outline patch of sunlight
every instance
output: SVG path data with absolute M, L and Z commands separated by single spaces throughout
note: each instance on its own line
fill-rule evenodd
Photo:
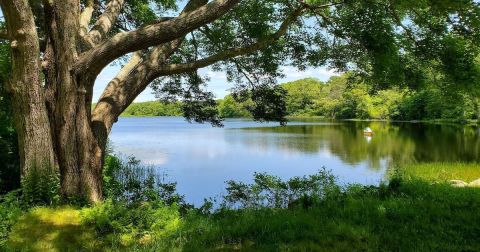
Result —
M 176 231 L 180 228 L 181 221 L 182 220 L 178 217 L 171 220 L 165 225 L 164 230 L 165 233 L 172 233 Z
M 98 240 L 93 229 L 81 225 L 80 214 L 80 210 L 70 207 L 53 208 L 39 207 L 33 209 L 28 213 L 21 217 L 18 222 L 14 226 L 7 242 L 7 246 L 15 251 L 19 250 L 24 251 L 50 251 L 54 252 L 61 251 L 78 251 L 79 248 L 89 251 L 101 251 L 101 241 Z
M 414 164 L 403 167 L 400 171 L 408 177 L 414 178 L 425 179 L 431 181 L 443 182 L 451 180 L 461 180 L 469 182 L 480 179 L 480 164 L 476 163 L 421 163 L 419 164 Z

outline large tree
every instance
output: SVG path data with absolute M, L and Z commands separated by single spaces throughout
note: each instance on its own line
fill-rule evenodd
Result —
M 285 110 L 284 91 L 275 86 L 275 79 L 282 75 L 280 65 L 290 65 L 303 69 L 308 66 L 328 66 L 341 70 L 354 69 L 377 80 L 380 85 L 402 84 L 421 85 L 423 79 L 430 71 L 443 70 L 442 78 L 454 79 L 467 89 L 478 82 L 478 67 L 474 64 L 480 37 L 479 28 L 480 12 L 478 4 L 472 0 L 343 0 L 190 0 L 185 3 L 167 0 L 0 0 L 1 7 L 5 18 L 5 30 L 0 31 L 0 38 L 9 42 L 11 49 L 11 72 L 7 87 L 11 93 L 21 161 L 22 177 L 28 177 L 32 169 L 44 170 L 59 169 L 61 177 L 61 189 L 64 196 L 87 196 L 90 201 L 102 200 L 102 162 L 108 135 L 117 118 L 151 82 L 161 98 L 181 98 L 185 116 L 190 120 L 219 124 L 213 95 L 204 89 L 205 79 L 196 70 L 209 66 L 216 70 L 226 72 L 229 80 L 236 84 L 233 90 L 236 98 L 249 97 L 254 103 L 250 109 L 256 119 L 284 121 Z M 95 108 L 91 109 L 93 88 L 96 78 L 105 67 L 114 62 L 123 66 L 117 76 L 109 82 Z

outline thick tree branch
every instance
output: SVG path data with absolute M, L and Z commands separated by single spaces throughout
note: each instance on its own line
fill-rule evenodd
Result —
M 121 70 L 117 76 L 108 84 L 95 108 L 93 112 L 92 121 L 93 127 L 98 134 L 104 134 L 109 132 L 111 127 L 121 113 L 147 86 L 150 82 L 147 82 L 148 76 L 152 71 L 152 66 L 156 66 L 159 64 L 164 64 L 171 55 L 176 51 L 183 41 L 183 37 L 169 43 L 163 44 L 152 49 L 148 55 L 142 56 L 140 52 L 135 52 L 127 64 Z M 190 0 L 185 7 L 180 16 L 183 16 L 197 9 L 206 4 L 209 0 Z
M 99 72 L 107 65 L 119 57 L 128 53 L 148 48 L 149 47 L 169 42 L 182 37 L 193 30 L 198 28 L 219 18 L 242 0 L 216 0 L 203 6 L 192 12 L 164 22 L 145 26 L 134 31 L 121 33 L 118 34 L 88 51 L 81 56 L 75 68 L 78 75 L 89 71 Z
M 151 63 L 135 53 L 130 61 L 108 85 L 99 100 L 92 114 L 92 126 L 97 135 L 108 134 L 112 126 L 116 121 L 118 117 L 148 85 L 150 83 L 149 78 L 152 68 Z M 163 48 L 160 54 L 165 55 L 161 58 L 167 60 L 173 52 L 175 52 L 181 43 L 182 39 L 178 39 L 162 46 Z
M 108 4 L 104 13 L 99 17 L 97 21 L 89 32 L 83 38 L 84 42 L 88 48 L 92 48 L 103 40 L 108 32 L 109 32 L 115 23 L 117 19 L 120 14 L 124 4 L 124 0 L 111 0 Z M 87 12 L 85 16 L 88 14 Z M 93 13 L 93 6 L 92 11 Z
M 80 16 L 79 25 L 80 23 L 80 29 L 79 34 L 82 38 L 88 34 L 89 24 L 92 18 L 93 13 L 94 9 L 94 1 L 92 0 L 88 0 L 86 5 Z
M 303 13 L 304 8 L 297 10 L 286 19 L 275 33 L 260 41 L 247 47 L 228 50 L 213 56 L 188 64 L 169 65 L 163 66 L 165 62 L 181 43 L 180 39 L 156 48 L 151 53 L 148 61 L 142 60 L 136 61 L 135 66 L 129 64 L 128 69 L 128 74 L 122 70 L 122 71 L 107 87 L 93 112 L 93 124 L 104 129 L 108 132 L 118 116 L 148 85 L 152 81 L 158 77 L 178 73 L 183 73 L 207 66 L 219 61 L 250 53 L 260 49 L 266 47 L 280 38 L 287 32 L 289 26 Z M 152 55 L 162 55 L 160 57 Z M 158 61 L 152 61 L 153 58 Z
M 302 8 L 301 9 L 297 9 L 294 13 L 290 14 L 275 33 L 259 41 L 258 42 L 242 48 L 235 48 L 221 52 L 215 55 L 210 56 L 193 62 L 182 64 L 174 64 L 159 66 L 158 68 L 154 69 L 151 75 L 151 81 L 157 78 L 162 76 L 174 74 L 178 74 L 188 72 L 211 65 L 217 62 L 225 60 L 239 56 L 248 54 L 256 51 L 266 47 L 274 42 L 283 36 L 287 31 L 289 27 L 306 9 Z

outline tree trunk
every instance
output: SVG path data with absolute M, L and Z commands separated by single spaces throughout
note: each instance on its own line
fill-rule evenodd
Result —
M 53 137 L 55 144 L 56 155 L 60 169 L 61 181 L 61 193 L 68 198 L 87 197 L 90 202 L 100 201 L 102 197 L 101 183 L 102 179 L 101 172 L 104 146 L 99 146 L 90 126 L 91 116 L 90 98 L 91 93 L 86 90 L 92 85 L 94 80 L 88 75 L 76 76 L 72 70 L 78 57 L 77 46 L 77 32 L 80 26 L 76 18 L 79 14 L 78 1 L 70 0 L 59 0 L 45 5 L 45 10 L 49 33 L 46 55 L 49 64 L 46 70 L 47 81 L 46 88 L 48 93 L 47 102 L 49 106 L 50 122 L 53 133 Z
M 39 57 L 40 53 L 37 34 L 33 14 L 28 4 L 27 0 L 21 0 L 14 4 L 3 1 L 1 3 L 7 22 L 12 52 L 12 76 L 8 84 L 9 91 L 12 93 L 12 100 L 14 111 L 14 120 L 18 135 L 19 148 L 22 174 L 22 179 L 26 178 L 33 169 L 35 169 L 40 172 L 52 172 L 55 166 L 53 146 L 46 107 L 44 101 L 44 94 L 41 86 L 40 67 Z
M 46 23 L 46 46 L 43 61 L 49 63 L 42 66 L 40 59 L 40 47 L 33 14 L 27 0 L 14 0 L 14 1 L 0 1 L 7 22 L 12 51 L 12 74 L 8 86 L 11 92 L 20 151 L 22 178 L 28 177 L 32 170 L 51 173 L 55 169 L 59 169 L 61 178 L 61 194 L 67 198 L 87 198 L 91 203 L 102 200 L 102 164 L 107 135 L 102 134 L 98 141 L 91 128 L 91 92 L 87 92 L 87 87 L 92 86 L 93 78 L 87 76 L 77 77 L 72 69 L 77 57 L 77 33 L 79 24 L 74 17 L 79 15 L 79 1 L 73 0 L 45 1 L 44 7 Z M 43 81 L 41 75 L 42 68 L 45 76 Z

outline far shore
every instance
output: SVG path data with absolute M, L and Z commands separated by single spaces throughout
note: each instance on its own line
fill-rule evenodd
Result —
M 346 121 L 369 122 L 380 122 L 403 123 L 413 123 L 436 124 L 444 124 L 461 125 L 476 126 L 480 126 L 480 120 L 467 120 L 445 119 L 418 120 L 399 120 L 377 119 L 337 119 L 329 118 L 318 116 L 289 116 L 286 118 L 290 121 L 309 120 L 314 120 L 337 121 Z M 126 118 L 141 118 L 164 117 L 183 117 L 181 116 L 174 115 L 164 116 L 159 116 L 137 115 L 122 115 L 119 117 Z M 237 118 L 224 118 L 227 119 L 249 119 L 253 120 L 252 118 L 246 117 L 239 117 Z

